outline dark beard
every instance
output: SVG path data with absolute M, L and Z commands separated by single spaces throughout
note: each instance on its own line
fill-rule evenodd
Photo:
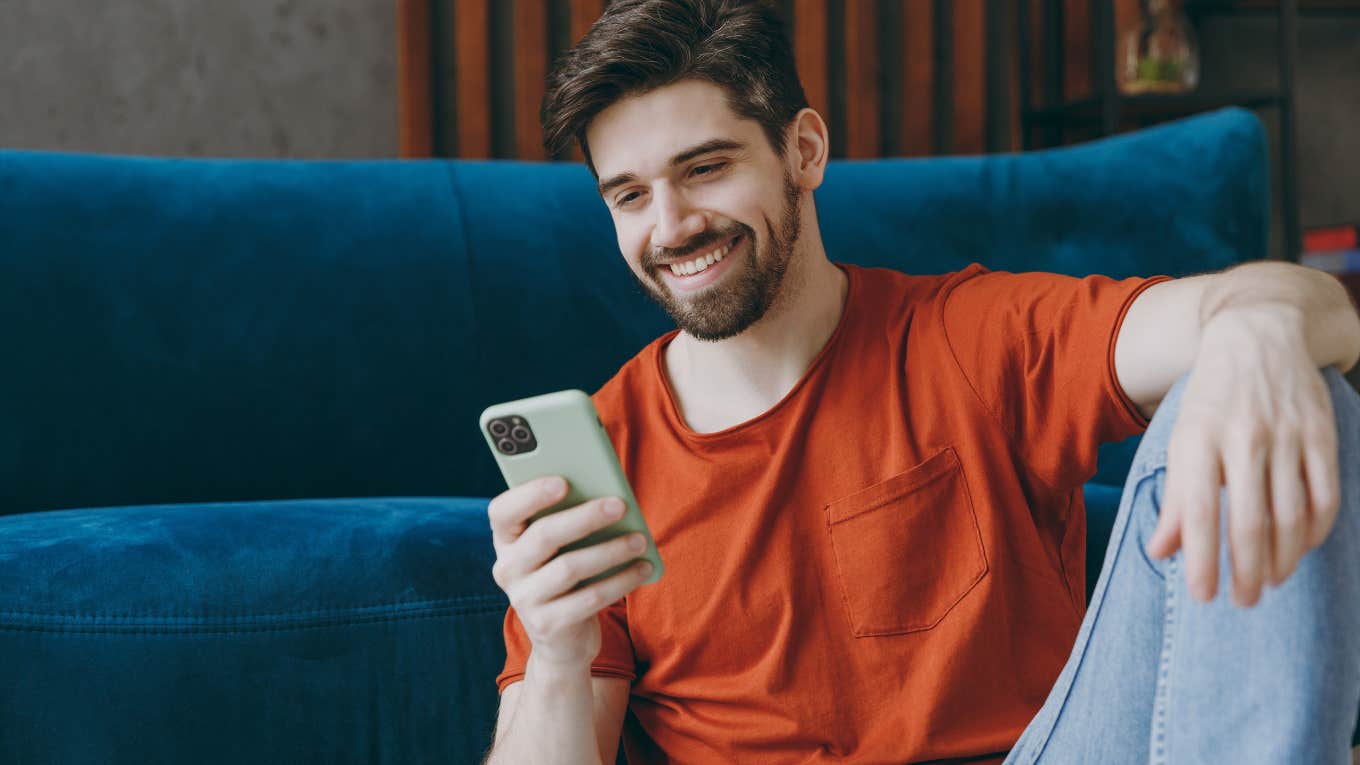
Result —
M 699 340 L 715 342 L 738 335 L 763 317 L 777 297 L 800 233 L 799 204 L 800 192 L 786 173 L 784 180 L 784 206 L 779 227 L 765 218 L 769 241 L 765 246 L 749 226 L 734 222 L 731 226 L 698 234 L 682 248 L 649 251 L 644 257 L 643 268 L 650 280 L 637 279 L 644 292 L 662 307 L 681 330 Z M 745 263 L 735 264 L 738 270 L 689 301 L 678 300 L 660 276 L 657 261 L 687 256 L 729 239 L 738 234 L 743 238 L 737 247 L 747 254 Z

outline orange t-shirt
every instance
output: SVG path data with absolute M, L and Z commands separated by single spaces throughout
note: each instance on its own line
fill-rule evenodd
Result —
M 1098 444 L 1139 433 L 1147 424 L 1116 382 L 1112 357 L 1119 326 L 1135 295 L 1164 277 L 1129 279 L 993 272 L 976 263 L 953 274 L 922 276 L 844 265 L 850 288 L 839 325 L 798 384 L 765 414 L 720 432 L 699 434 L 684 425 L 664 373 L 662 352 L 675 330 L 648 345 L 593 397 L 660 551 L 666 573 L 602 612 L 603 645 L 592 674 L 633 680 L 622 742 L 632 763 L 1000 762 L 1045 699 L 1072 647 L 1084 610 L 1085 517 L 1081 485 L 1095 473 Z M 504 622 L 507 659 L 498 688 L 522 679 L 530 644 L 512 608 Z

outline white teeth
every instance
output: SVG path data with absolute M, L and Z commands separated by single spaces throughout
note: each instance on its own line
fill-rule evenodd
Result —
M 690 275 L 705 270 L 710 266 L 722 260 L 731 249 L 732 245 L 729 244 L 717 250 L 688 262 L 668 264 L 673 275 L 679 276 Z

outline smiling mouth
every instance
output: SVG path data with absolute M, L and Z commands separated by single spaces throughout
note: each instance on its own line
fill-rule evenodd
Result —
M 721 261 L 740 241 L 741 235 L 737 234 L 723 245 L 688 260 L 662 265 L 663 268 L 668 267 L 674 276 L 683 277 L 696 274 Z

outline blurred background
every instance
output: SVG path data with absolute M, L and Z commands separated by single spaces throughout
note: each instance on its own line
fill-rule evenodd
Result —
M 810 103 L 829 119 L 836 158 L 1008 152 L 1078 142 L 1231 103 L 1255 108 L 1271 134 L 1276 257 L 1299 258 L 1317 229 L 1328 269 L 1349 269 L 1356 248 L 1344 232 L 1360 223 L 1360 0 L 1022 0 L 776 0 L 789 22 Z M 536 116 L 544 77 L 553 57 L 581 36 L 606 4 L 603 0 L 124 0 L 112 4 L 51 0 L 0 0 L 0 147 L 181 156 L 324 158 L 441 157 L 544 159 Z M 1179 33 L 1191 37 L 1195 83 L 1182 91 L 1126 82 L 1125 71 L 1185 78 L 1186 69 L 1158 70 L 1153 48 L 1144 62 L 1131 63 L 1138 47 Z

